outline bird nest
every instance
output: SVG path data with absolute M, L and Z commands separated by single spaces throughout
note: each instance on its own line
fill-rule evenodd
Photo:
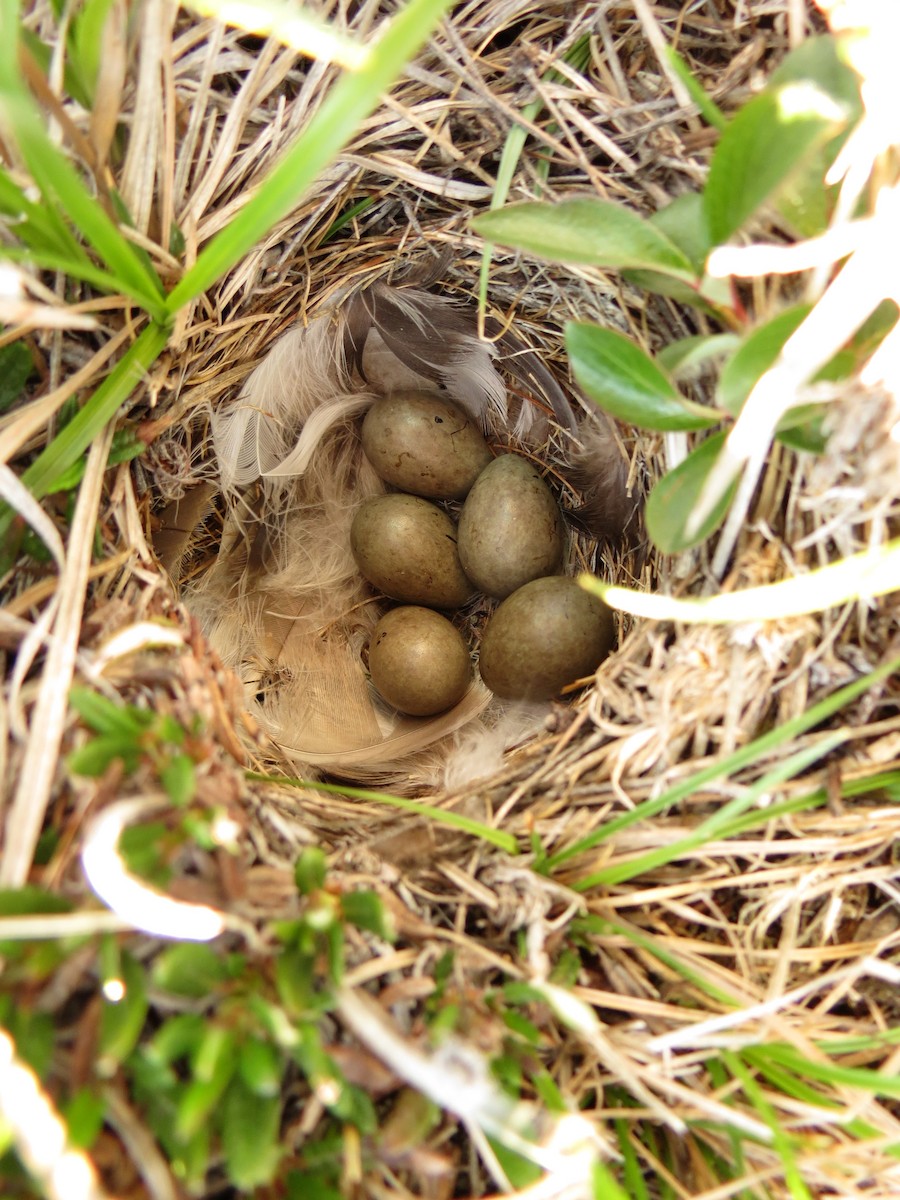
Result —
M 312 846 L 325 852 L 332 892 L 376 891 L 397 934 L 393 944 L 353 928 L 329 1050 L 347 1078 L 377 1101 L 381 1131 L 338 1153 L 344 1186 L 362 1195 L 483 1195 L 516 1172 L 496 1159 L 479 1131 L 473 1062 L 515 1094 L 560 1181 L 573 1134 L 546 1104 L 555 1095 L 605 1156 L 624 1159 L 637 1194 L 795 1196 L 801 1174 L 813 1195 L 897 1195 L 895 1089 L 880 1093 L 870 1080 L 891 1068 L 895 973 L 898 702 L 895 679 L 849 687 L 897 653 L 897 612 L 889 599 L 737 626 L 617 619 L 618 646 L 593 677 L 541 708 L 479 703 L 422 738 L 420 725 L 392 729 L 373 758 L 301 741 L 325 704 L 353 710 L 334 660 L 316 662 L 317 680 L 265 649 L 258 613 L 295 625 L 319 572 L 313 607 L 300 615 L 321 649 L 322 630 L 358 606 L 363 614 L 338 645 L 358 656 L 370 623 L 365 594 L 339 592 L 324 568 L 366 483 L 352 403 L 312 446 L 305 474 L 268 476 L 264 455 L 247 475 L 223 452 L 222 418 L 241 409 L 271 415 L 287 381 L 303 401 L 278 419 L 280 461 L 324 401 L 373 395 L 383 386 L 343 334 L 360 304 L 390 350 L 392 305 L 414 296 L 423 344 L 437 330 L 432 358 L 395 340 L 393 359 L 431 385 L 460 395 L 458 350 L 481 355 L 502 402 L 487 419 L 494 451 L 513 449 L 541 465 L 573 522 L 567 569 L 647 592 L 695 596 L 775 582 L 884 538 L 896 519 L 900 488 L 887 399 L 861 391 L 832 406 L 828 451 L 817 458 L 781 448 L 772 458 L 722 581 L 706 547 L 660 556 L 634 514 L 669 462 L 664 436 L 599 422 L 572 383 L 561 339 L 566 320 L 591 320 L 626 333 L 650 352 L 704 328 L 704 318 L 595 269 L 563 268 L 494 249 L 483 311 L 478 298 L 484 248 L 469 219 L 490 204 L 510 130 L 527 129 L 510 199 L 598 194 L 646 214 L 702 181 L 713 139 L 656 53 L 660 36 L 677 43 L 713 99 L 730 113 L 819 17 L 788 0 L 759 5 L 533 4 L 488 0 L 460 5 L 294 212 L 194 305 L 130 400 L 125 421 L 147 450 L 106 474 L 89 458 L 58 581 L 24 554 L 7 580 L 3 878 L 36 882 L 87 905 L 78 857 L 98 813 L 115 812 L 120 824 L 160 822 L 167 895 L 225 915 L 223 943 L 266 961 L 273 923 L 303 913 L 294 868 Z M 331 71 L 268 41 L 148 3 L 137 73 L 121 92 L 130 148 L 117 181 L 136 221 L 135 239 L 173 279 L 172 217 L 191 256 L 234 215 L 318 103 Z M 65 755 L 85 741 L 84 723 L 65 713 L 56 729 L 38 724 L 48 694 L 73 680 L 168 724 L 133 762 L 117 759 L 97 778 L 67 772 Z M 55 1061 L 53 1086 L 63 1098 L 94 1078 L 96 967 L 85 958 L 19 992 L 53 1019 L 67 1048 Z M 171 1165 L 148 1139 L 141 1108 L 116 1077 L 106 1081 L 107 1128 L 92 1152 L 110 1188 L 175 1196 Z M 85 294 L 103 329 L 32 334 L 44 391 L 95 386 L 128 335 L 128 312 Z M 286 1082 L 281 1145 L 296 1169 L 330 1120 L 328 1091 L 293 1077 Z M 442 1006 L 453 1013 L 470 1072 L 431 1057 L 422 1034 Z M 591 497 L 590 439 L 611 482 L 614 518 L 600 532 L 577 517 Z M 423 1089 L 448 1109 L 421 1137 L 404 1139 L 403 1083 Z M 192 762 L 195 841 L 167 796 L 184 755 Z M 17 439 L 14 411 L 3 428 L 24 460 L 47 435 L 46 420 Z M 362 37 L 382 10 L 374 0 L 354 7 L 348 26 Z M 141 104 L 142 78 L 166 79 L 162 106 Z M 303 586 L 283 580 L 287 556 L 307 556 Z M 587 36 L 591 53 L 582 70 L 567 66 L 566 52 Z M 395 1043 L 408 1045 L 425 1075 L 405 1074 Z M 462 1091 L 455 1108 L 434 1078 L 443 1072 Z M 48 736 L 61 755 L 48 771 L 39 751 Z M 486 613 L 477 604 L 464 617 L 475 638 Z M 758 303 L 773 312 L 787 295 L 775 286 Z M 42 820 L 49 851 L 31 864 Z M 58 662 L 42 618 L 52 607 Z M 137 952 L 146 961 L 160 949 L 144 935 Z

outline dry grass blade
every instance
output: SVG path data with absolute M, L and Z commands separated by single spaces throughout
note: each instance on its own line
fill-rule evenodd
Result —
M 68 710 L 68 690 L 73 677 L 87 589 L 88 573 L 106 463 L 113 432 L 111 425 L 91 449 L 74 514 L 65 564 L 60 579 L 50 645 L 43 671 L 40 690 L 31 717 L 30 731 L 16 790 L 4 817 L 4 840 L 0 865 L 0 884 L 7 887 L 21 886 L 28 878 L 55 778 Z
M 793 46 L 824 27 L 818 9 L 790 0 L 751 5 L 463 0 L 319 181 L 249 254 L 182 311 L 170 344 L 137 379 L 119 430 L 147 445 L 140 457 L 105 470 L 112 429 L 91 450 L 72 514 L 65 492 L 28 502 L 17 479 L 127 352 L 136 332 L 127 302 L 48 274 L 15 296 L 35 367 L 25 396 L 0 417 L 0 494 L 44 540 L 53 563 L 28 539 L 4 582 L 0 645 L 9 662 L 0 707 L 0 794 L 6 794 L 0 884 L 36 884 L 74 910 L 0 916 L 12 1021 L 32 1009 L 55 1029 L 51 1077 L 63 1096 L 98 1087 L 108 1118 L 92 1152 L 108 1191 L 160 1197 L 268 1187 L 234 1182 L 222 1132 L 225 1092 L 204 1116 L 213 1158 L 189 1181 L 185 1141 L 172 1152 L 174 1100 L 161 1118 L 147 1089 L 193 1085 L 194 1049 L 159 1067 L 160 1031 L 198 1026 L 237 1061 L 240 1037 L 266 1043 L 282 1071 L 241 1128 L 256 1130 L 275 1103 L 276 1187 L 314 1186 L 366 1200 L 489 1195 L 506 1185 L 529 1197 L 592 1195 L 591 1164 L 598 1157 L 634 1196 L 797 1199 L 805 1194 L 893 1200 L 900 1190 L 898 1055 L 900 690 L 885 676 L 804 734 L 740 752 L 886 664 L 897 651 L 897 606 L 889 595 L 813 609 L 761 608 L 729 626 L 692 622 L 696 601 L 716 589 L 724 549 L 661 556 L 646 544 L 603 544 L 573 526 L 570 563 L 650 605 L 661 592 L 685 607 L 617 618 L 618 650 L 569 698 L 456 733 L 450 760 L 396 761 L 416 730 L 399 726 L 378 767 L 417 802 L 391 804 L 347 788 L 362 755 L 347 714 L 373 719 L 361 656 L 370 602 L 354 572 L 347 604 L 338 593 L 347 548 L 337 535 L 367 484 L 354 475 L 322 525 L 283 465 L 329 475 L 332 464 L 283 425 L 273 396 L 291 365 L 275 355 L 319 336 L 364 368 L 354 337 L 336 333 L 343 304 L 420 362 L 428 331 L 404 340 L 387 296 L 425 294 L 429 306 L 474 323 L 483 250 L 469 219 L 488 208 L 505 147 L 522 133 L 510 200 L 600 195 L 646 216 L 703 182 L 715 140 L 664 49 L 671 45 L 728 118 Z M 127 26 L 117 1 L 96 86 L 110 110 L 91 113 L 64 92 L 79 18 L 65 40 L 46 5 L 25 6 L 30 33 L 54 43 L 41 94 L 67 152 L 130 205 L 133 239 L 169 288 L 259 191 L 295 136 L 315 119 L 346 55 L 368 56 L 390 4 L 309 5 L 337 36 L 331 61 L 309 61 L 281 43 L 149 0 Z M 840 557 L 895 554 L 900 511 L 894 335 L 851 389 L 829 387 L 825 454 L 777 449 L 743 519 L 727 532 L 726 605 L 797 578 L 817 589 Z M 570 514 L 591 503 L 596 459 L 567 476 L 564 466 L 585 405 L 572 388 L 561 329 L 568 319 L 591 320 L 630 336 L 651 356 L 678 339 L 714 333 L 713 319 L 594 268 L 561 268 L 494 250 L 476 378 L 501 379 L 495 448 L 524 450 L 541 464 Z M 135 911 L 93 914 L 79 859 L 98 840 L 106 879 L 172 906 L 222 914 L 221 937 L 192 951 L 211 973 L 200 992 L 166 991 L 169 950 Z M 306 688 L 279 731 L 256 718 L 289 689 L 291 660 L 242 662 L 238 642 L 260 612 L 276 635 L 306 619 L 311 638 L 347 622 L 357 687 L 340 692 L 330 671 Z M 797 300 L 796 272 L 848 252 L 874 229 L 850 220 L 821 241 L 794 247 L 766 216 L 766 276 L 738 286 L 748 306 L 765 318 Z M 300 562 L 313 541 L 328 548 L 305 566 L 337 611 L 301 613 L 283 587 L 255 595 L 233 616 L 246 561 L 266 562 L 270 515 Z M 290 386 L 328 436 L 356 446 L 360 394 L 303 362 Z M 693 443 L 618 425 L 611 443 L 631 496 L 639 499 Z M 131 971 L 151 1015 L 101 1082 L 92 1066 L 110 1009 L 100 986 Z M 224 479 L 214 444 L 252 380 L 253 470 Z M 304 919 L 339 932 L 344 974 L 328 1000 L 317 990 L 339 948 L 333 938 L 287 980 Z M 95 774 L 67 778 L 67 755 L 104 745 L 105 720 L 126 722 L 128 753 L 99 755 Z M 316 759 L 308 740 L 328 701 L 344 739 L 338 757 Z M 495 1135 L 547 1173 L 535 1183 L 495 1146 Z M 701 368 L 681 381 L 695 400 L 714 401 L 712 378 Z M 73 681 L 93 699 L 70 724 L 67 695 Z M 733 246 L 720 269 L 735 272 L 754 250 Z M 825 747 L 823 763 L 795 777 L 792 765 Z M 324 887 L 302 876 L 308 857 L 328 871 Z M 673 787 L 679 800 L 637 820 Z M 374 894 L 396 939 L 371 918 Z M 444 345 L 428 378 L 447 380 Z M 289 518 L 274 506 L 288 493 L 299 500 Z M 50 934 L 69 939 L 51 961 Z M 303 772 L 302 789 L 276 782 Z

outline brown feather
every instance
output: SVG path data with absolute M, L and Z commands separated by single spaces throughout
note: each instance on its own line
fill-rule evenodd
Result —
M 638 539 L 642 498 L 630 493 L 627 486 L 628 467 L 611 422 L 598 410 L 582 421 L 578 434 L 578 442 L 560 465 L 560 473 L 581 499 L 580 505 L 567 514 L 572 522 L 599 541 L 615 543 L 625 539 L 635 544 Z

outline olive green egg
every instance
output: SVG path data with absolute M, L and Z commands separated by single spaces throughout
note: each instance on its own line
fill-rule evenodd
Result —
M 459 552 L 464 571 L 481 590 L 491 597 L 502 599 L 530 580 L 553 574 L 560 569 L 564 550 L 564 526 L 559 506 L 537 469 L 527 460 L 515 454 L 508 454 L 495 459 L 481 472 L 464 503 L 459 520 Z
M 437 394 L 426 391 L 398 391 L 376 400 L 365 415 L 361 433 L 363 449 L 379 477 L 400 490 L 420 496 L 441 499 L 461 499 L 466 495 L 480 472 L 491 460 L 490 450 L 475 423 L 462 408 Z
M 369 645 L 369 668 L 372 682 L 384 699 L 403 713 L 414 716 L 430 716 L 442 712 L 459 702 L 471 682 L 472 670 L 469 652 L 461 635 L 448 619 L 431 609 L 415 606 L 392 609 L 384 615 L 374 629 Z
M 457 549 L 457 533 L 455 524 L 443 510 L 423 498 L 399 493 L 390 493 L 365 500 L 353 519 L 350 536 L 353 557 L 362 575 L 376 588 L 388 596 L 405 603 L 448 609 L 460 607 L 470 599 L 475 589 L 462 570 Z
M 581 588 L 573 578 L 554 576 L 532 581 L 514 592 L 499 605 L 485 627 L 481 641 L 479 668 L 484 683 L 499 697 L 518 700 L 546 700 L 558 695 L 566 685 L 591 674 L 613 649 L 615 638 L 613 613 L 600 599 Z

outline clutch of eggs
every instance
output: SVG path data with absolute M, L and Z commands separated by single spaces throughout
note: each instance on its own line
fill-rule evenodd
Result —
M 501 601 L 482 633 L 479 668 L 484 682 L 499 697 L 521 700 L 546 700 L 558 695 L 565 685 L 592 672 L 614 647 L 614 621 L 607 606 L 561 574 L 565 548 L 565 527 L 559 505 L 535 466 L 523 456 L 505 453 L 495 459 L 472 419 L 458 405 L 427 391 L 394 392 L 374 402 L 362 423 L 362 449 L 382 480 L 399 490 L 364 501 L 355 515 L 351 530 L 351 551 L 362 576 L 383 594 L 408 606 L 387 611 L 374 630 L 369 644 L 369 669 L 373 684 L 389 704 L 412 716 L 431 716 L 457 704 L 471 681 L 471 659 L 461 634 L 439 610 L 459 609 L 479 592 Z M 457 525 L 435 500 L 464 500 Z

